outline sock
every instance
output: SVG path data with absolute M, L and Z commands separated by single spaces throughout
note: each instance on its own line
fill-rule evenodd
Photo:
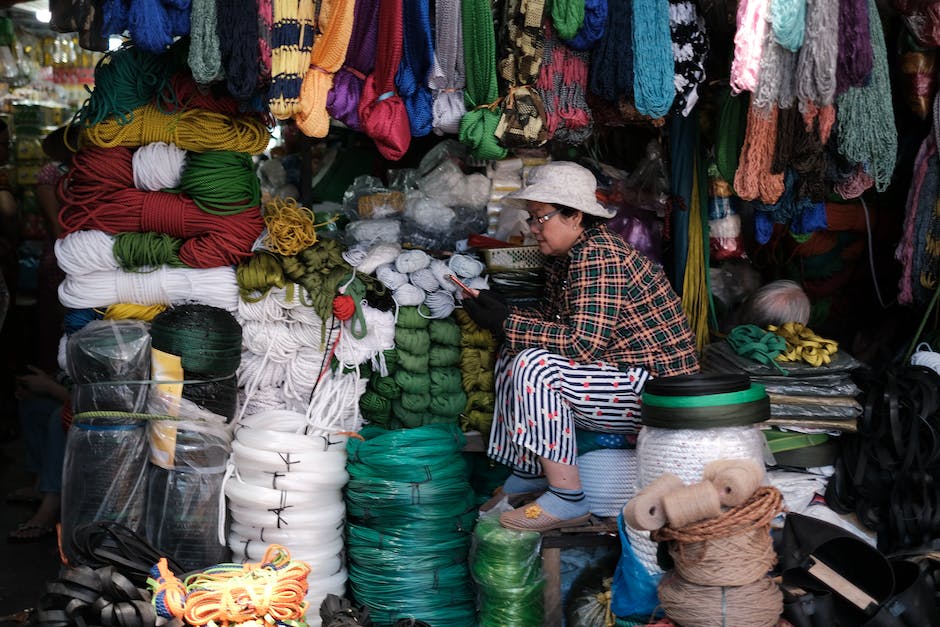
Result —
M 504 492 L 508 494 L 514 494 L 541 491 L 548 487 L 548 483 L 545 477 L 521 472 L 513 470 L 511 475 L 508 477 L 503 486 Z
M 535 502 L 549 514 L 562 520 L 566 520 L 579 517 L 589 513 L 589 509 L 583 490 L 569 490 L 549 486 L 547 492 L 540 496 Z

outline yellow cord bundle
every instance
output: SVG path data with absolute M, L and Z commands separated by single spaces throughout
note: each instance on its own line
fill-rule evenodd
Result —
M 114 117 L 83 129 L 82 137 L 93 145 L 106 148 L 125 147 L 133 148 L 156 142 L 172 143 L 184 150 L 200 153 L 210 151 L 229 151 L 259 155 L 266 149 L 271 135 L 263 122 L 251 117 L 234 117 L 211 111 L 198 109 L 186 109 L 171 113 L 163 113 L 150 103 L 134 110 L 130 122 L 123 124 Z
M 700 199 L 698 169 L 693 167 L 693 181 L 689 211 L 688 244 L 687 260 L 683 281 L 682 306 L 686 314 L 695 337 L 697 352 L 701 352 L 709 341 L 708 312 L 709 301 L 706 275 L 707 271 L 707 251 L 704 246 L 703 214 Z
M 299 129 L 308 136 L 320 138 L 325 137 L 329 130 L 329 116 L 326 109 L 327 96 L 333 84 L 333 76 L 342 67 L 353 30 L 354 0 L 323 0 L 318 20 L 318 30 L 321 34 L 314 43 L 310 57 L 310 63 L 302 83 L 300 93 L 300 111 L 293 116 Z
M 118 303 L 107 306 L 103 318 L 106 320 L 119 320 L 126 319 L 139 320 L 147 322 L 151 321 L 157 315 L 166 310 L 166 305 L 159 304 L 155 305 L 144 305 L 129 303 Z
M 296 200 L 292 198 L 285 199 L 277 197 L 265 206 L 264 219 L 267 229 L 267 234 L 264 240 L 265 247 L 270 251 L 289 256 L 296 255 L 317 242 L 313 212 L 309 209 L 298 204 Z
M 777 357 L 777 361 L 786 362 L 793 362 L 802 361 L 813 366 L 819 366 L 829 364 L 838 349 L 838 343 L 833 340 L 824 338 L 816 334 L 803 324 L 796 322 L 787 322 L 779 327 L 772 325 L 768 325 L 768 330 L 784 338 L 787 343 L 787 350 Z
M 310 54 L 313 37 L 313 27 L 315 12 L 314 2 L 310 0 L 273 0 L 273 11 L 271 65 L 272 84 L 269 94 L 268 105 L 271 112 L 277 119 L 284 120 L 289 118 L 300 111 L 299 93 L 302 76 L 309 66 Z M 278 41 L 279 37 L 290 37 L 286 43 Z

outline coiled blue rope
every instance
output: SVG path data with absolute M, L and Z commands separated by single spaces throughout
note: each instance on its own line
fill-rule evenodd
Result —
M 407 110 L 412 137 L 420 137 L 429 134 L 432 128 L 433 116 L 433 97 L 428 85 L 428 78 L 434 53 L 432 40 L 428 0 L 415 0 L 403 4 L 403 40 L 402 57 L 396 77 L 396 85 Z

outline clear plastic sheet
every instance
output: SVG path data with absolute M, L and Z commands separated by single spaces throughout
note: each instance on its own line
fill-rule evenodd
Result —
M 72 390 L 72 406 L 75 414 L 92 411 L 142 412 L 146 404 L 148 387 L 137 383 L 149 379 L 150 359 L 150 337 L 147 323 L 130 320 L 94 320 L 78 331 L 69 336 L 67 347 L 67 370 L 74 383 Z

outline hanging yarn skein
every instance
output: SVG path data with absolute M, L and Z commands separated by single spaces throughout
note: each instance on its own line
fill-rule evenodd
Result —
M 632 15 L 633 9 L 631 0 L 609 0 L 606 28 L 603 35 L 598 42 L 591 58 L 590 90 L 608 101 L 616 103 L 620 97 L 632 94 L 634 86 L 634 60 L 632 26 Z
M 213 82 L 222 76 L 222 59 L 217 28 L 217 13 L 215 0 L 191 0 L 191 27 L 188 57 L 188 64 L 191 69 L 193 78 L 200 84 L 207 85 Z
M 353 28 L 354 0 L 324 0 L 320 5 L 315 28 L 318 35 L 313 45 L 310 55 L 310 65 L 303 79 L 300 92 L 300 110 L 294 115 L 294 119 L 301 131 L 307 136 L 321 138 L 326 136 L 329 130 L 329 117 L 326 106 L 329 91 L 332 87 L 334 75 L 340 68 L 346 56 Z
M 767 13 L 770 2 L 766 0 L 741 0 L 738 4 L 736 16 L 736 30 L 734 38 L 734 54 L 731 67 L 730 82 L 733 94 L 737 94 L 743 91 L 755 91 L 757 84 L 758 73 L 767 24 Z
M 803 44 L 805 31 L 805 21 L 807 0 L 770 0 L 770 20 L 774 40 L 786 49 L 794 52 L 798 51 Z
M 144 192 L 133 187 L 132 154 L 127 148 L 92 148 L 83 149 L 74 156 L 71 169 L 60 182 L 59 193 L 62 203 L 59 218 L 64 234 L 85 229 L 95 229 L 111 233 L 131 231 L 153 231 L 187 239 L 180 247 L 180 259 L 189 266 L 205 268 L 229 265 L 250 255 L 253 244 L 262 230 L 263 223 L 259 211 L 245 211 L 236 215 L 220 216 L 204 212 L 190 199 L 182 195 L 165 192 Z
M 378 8 L 379 4 L 378 0 L 358 0 L 355 4 L 352 31 L 344 63 L 334 76 L 332 88 L 328 94 L 326 106 L 330 115 L 353 130 L 361 130 L 358 112 L 358 107 L 365 77 L 373 71 L 375 63 L 377 39 Z
M 565 41 L 566 45 L 573 50 L 583 51 L 592 49 L 604 34 L 608 15 L 608 0 L 585 0 L 584 5 L 584 15 L 582 24 L 575 36 Z
M 377 57 L 375 71 L 365 79 L 358 109 L 360 123 L 364 132 L 373 139 L 380 154 L 388 160 L 398 160 L 406 153 L 411 141 L 410 128 L 406 108 L 395 87 L 395 76 L 401 60 L 403 40 L 402 34 L 403 0 L 388 0 L 380 3 L 378 19 L 378 49 L 383 53 Z
M 469 147 L 473 156 L 480 159 L 503 159 L 508 152 L 496 140 L 495 131 L 499 121 L 498 104 L 498 87 L 495 62 L 496 54 L 495 35 L 490 4 L 487 0 L 461 0 L 461 10 L 465 66 L 467 77 L 465 100 L 468 112 L 460 119 L 459 140 Z
M 670 109 L 675 96 L 674 75 L 674 65 L 669 24 L 669 0 L 634 0 L 633 23 L 632 33 L 634 52 L 634 97 L 636 110 L 655 119 L 664 116 Z
M 837 68 L 836 72 L 837 94 L 842 94 L 850 87 L 863 87 L 868 83 L 873 69 L 874 59 L 867 0 L 839 0 L 839 35 Z
M 407 111 L 412 137 L 422 137 L 430 133 L 433 121 L 432 96 L 428 83 L 433 55 L 429 0 L 412 0 L 403 4 L 403 43 L 401 64 L 396 75 L 396 84 Z
M 257 83 L 259 62 L 256 47 L 247 43 L 258 41 L 258 27 L 257 3 L 240 0 L 217 0 L 217 31 L 227 90 L 239 102 L 249 102 L 254 94 Z
M 309 66 L 310 53 L 314 37 L 314 2 L 310 0 L 274 0 L 273 21 L 271 32 L 271 83 L 268 93 L 268 107 L 276 119 L 285 120 L 300 111 L 300 94 L 303 76 Z
M 459 0 L 438 0 L 435 5 L 434 53 L 432 69 L 429 79 L 429 86 L 433 93 L 433 130 L 438 135 L 459 133 L 460 120 L 466 112 L 466 106 L 464 100 L 465 74 L 461 9 Z

